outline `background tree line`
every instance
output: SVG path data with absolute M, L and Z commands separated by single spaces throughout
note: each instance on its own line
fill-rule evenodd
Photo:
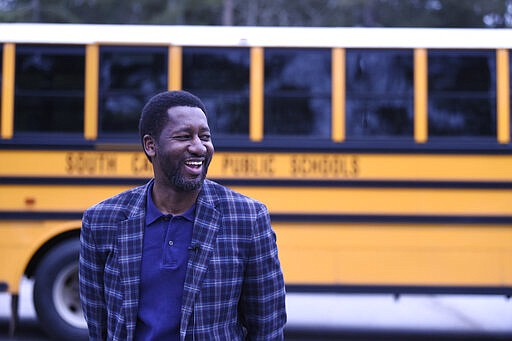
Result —
M 0 0 L 0 22 L 92 23 L 99 24 L 157 24 L 218 25 L 294 26 L 352 26 L 375 27 L 484 27 L 497 28 L 512 27 L 512 0 L 142 0 Z

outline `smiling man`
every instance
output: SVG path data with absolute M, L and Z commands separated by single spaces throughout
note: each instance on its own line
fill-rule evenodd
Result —
M 79 271 L 81 301 L 88 325 L 91 340 L 281 340 L 286 319 L 284 282 L 278 257 L 275 234 L 271 228 L 268 210 L 263 204 L 226 188 L 205 178 L 214 150 L 204 105 L 200 99 L 186 91 L 169 91 L 154 96 L 143 108 L 139 126 L 139 131 L 144 152 L 153 165 L 154 178 L 145 185 L 117 195 L 86 210 L 83 217 Z

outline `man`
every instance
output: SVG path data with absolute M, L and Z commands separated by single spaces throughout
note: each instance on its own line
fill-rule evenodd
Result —
M 144 152 L 153 165 L 154 178 L 145 185 L 114 196 L 86 210 L 83 217 L 79 271 L 81 300 L 91 340 L 282 340 L 286 320 L 284 283 L 277 252 L 275 235 L 270 225 L 269 214 L 264 205 L 205 178 L 214 151 L 204 105 L 196 96 L 184 91 L 171 91 L 156 95 L 143 108 L 139 126 L 139 131 Z

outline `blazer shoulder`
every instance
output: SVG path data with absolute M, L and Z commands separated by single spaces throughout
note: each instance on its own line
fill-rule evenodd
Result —
M 84 218 L 95 219 L 107 219 L 111 221 L 117 221 L 124 220 L 131 216 L 144 207 L 146 195 L 149 186 L 149 182 L 148 184 L 130 189 L 102 201 L 87 209 L 84 213 Z
M 228 207 L 242 208 L 251 211 L 256 211 L 267 210 L 266 206 L 261 202 L 253 198 L 247 196 L 215 182 L 210 180 L 206 180 L 204 186 L 204 192 L 205 196 L 208 200 L 212 200 L 217 209 L 220 209 Z

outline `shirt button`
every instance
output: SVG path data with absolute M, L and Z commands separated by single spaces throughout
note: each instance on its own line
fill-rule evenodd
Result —
M 174 242 L 171 240 L 168 242 L 169 246 L 173 246 Z

